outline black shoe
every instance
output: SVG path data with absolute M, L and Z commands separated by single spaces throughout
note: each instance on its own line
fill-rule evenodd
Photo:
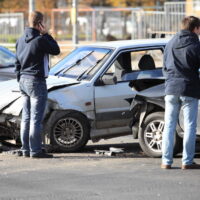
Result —
M 41 152 L 34 154 L 29 157 L 33 158 L 53 158 L 53 155 L 45 153 L 46 152 Z
M 18 149 L 15 153 L 15 155 L 19 157 L 23 157 L 27 158 L 30 157 L 30 153 L 28 152 L 24 153 L 23 151 L 19 150 Z
M 29 158 L 30 157 L 30 153 L 25 153 L 27 154 L 23 154 L 24 159 L 25 158 Z
M 23 152 L 21 150 L 17 150 L 13 152 L 14 154 L 15 155 L 19 157 L 23 156 Z

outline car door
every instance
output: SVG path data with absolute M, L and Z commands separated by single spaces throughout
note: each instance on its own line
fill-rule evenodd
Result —
M 129 81 L 124 80 L 123 77 L 131 73 L 133 78 L 137 78 L 138 71 L 142 71 L 138 67 L 139 59 L 150 50 L 155 50 L 151 47 L 147 48 L 138 50 L 132 50 L 121 52 L 101 76 L 95 85 L 94 90 L 95 101 L 96 129 L 106 128 L 127 127 L 130 125 L 132 116 L 130 110 L 130 103 L 128 100 L 132 99 L 137 91 L 133 88 L 129 87 Z M 107 81 L 105 84 L 104 77 L 110 77 L 111 82 Z M 159 49 L 160 53 L 162 60 L 163 48 Z M 99 80 L 102 84 L 97 84 Z M 115 77 L 117 79 L 115 83 L 114 82 Z
M 99 128 L 108 128 L 119 127 L 128 126 L 128 124 L 131 118 L 131 114 L 129 110 L 130 104 L 125 99 L 133 98 L 134 92 L 128 85 L 128 82 L 117 82 L 116 84 L 112 85 L 96 86 L 95 89 L 95 97 L 96 119 L 96 127 Z
M 131 71 L 131 61 L 129 52 L 123 52 L 114 60 L 110 66 L 104 73 L 101 78 L 107 77 L 111 80 L 116 78 L 116 82 L 106 83 L 100 84 L 95 86 L 95 92 L 96 124 L 96 128 L 110 128 L 127 126 L 131 118 L 131 114 L 129 110 L 130 104 L 126 99 L 133 98 L 134 92 L 129 86 L 129 81 L 122 81 L 122 77 L 125 72 Z M 121 66 L 125 65 L 126 67 Z

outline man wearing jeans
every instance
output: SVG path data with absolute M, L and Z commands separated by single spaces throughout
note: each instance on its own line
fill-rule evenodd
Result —
M 25 29 L 24 35 L 20 38 L 18 40 L 16 44 L 16 67 L 17 79 L 18 79 L 23 102 L 23 107 L 21 125 L 20 133 L 22 145 L 22 154 L 24 157 L 39 158 L 47 158 L 52 156 L 42 151 L 41 130 L 41 125 L 45 109 L 47 98 L 47 92 L 46 79 L 48 76 L 49 67 L 48 62 L 48 54 L 57 55 L 61 52 L 57 43 L 47 32 L 44 26 L 43 21 L 43 14 L 39 12 L 35 11 L 30 14 L 29 19 L 29 27 Z
M 163 135 L 162 148 L 162 161 L 161 168 L 166 169 L 170 169 L 173 162 L 173 155 L 174 135 L 176 131 L 176 127 L 179 116 L 180 109 L 183 108 L 184 122 L 183 154 L 182 159 L 182 169 L 193 169 L 200 168 L 200 165 L 196 164 L 193 160 L 195 152 L 196 132 L 197 123 L 198 105 L 198 100 L 200 97 L 200 81 L 199 77 L 200 59 L 200 44 L 198 36 L 200 33 L 200 21 L 198 18 L 191 16 L 182 19 L 182 30 L 175 35 L 169 42 L 166 46 L 164 54 L 164 67 L 163 72 L 166 77 L 165 88 L 165 126 Z

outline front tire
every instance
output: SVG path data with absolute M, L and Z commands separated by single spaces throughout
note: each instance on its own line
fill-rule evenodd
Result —
M 77 151 L 84 147 L 88 141 L 89 137 L 89 134 L 90 130 L 88 121 L 86 117 L 81 114 L 77 112 L 72 112 L 68 113 L 60 111 L 57 111 L 52 118 L 54 119 L 51 122 L 49 130 L 50 130 L 50 139 L 51 143 L 53 146 L 53 148 L 66 152 L 72 152 Z
M 161 157 L 162 155 L 162 138 L 164 127 L 164 112 L 155 112 L 157 113 L 153 113 L 147 116 L 139 132 L 138 139 L 139 137 L 139 143 L 142 149 L 147 156 L 154 157 Z M 179 137 L 177 133 L 175 134 L 174 147 L 174 155 L 175 155 L 181 151 L 182 142 L 182 138 Z

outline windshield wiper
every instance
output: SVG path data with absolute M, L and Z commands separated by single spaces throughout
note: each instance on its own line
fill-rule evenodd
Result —
M 15 67 L 15 65 L 14 64 L 10 64 L 5 66 L 4 67 L 4 68 L 8 68 Z
M 94 65 L 90 67 L 86 70 L 81 73 L 77 78 L 78 81 L 80 81 L 83 76 L 84 75 L 88 75 L 90 72 L 92 70 L 96 67 L 99 62 L 105 58 L 105 56 L 111 51 L 108 51 L 102 58 L 96 61 L 95 65 Z
M 91 51 L 91 52 L 87 54 L 87 55 L 80 59 L 79 59 L 69 67 L 66 69 L 64 68 L 60 70 L 56 73 L 54 74 L 57 75 L 63 71 L 63 74 L 76 65 L 86 58 L 94 52 L 95 51 Z

